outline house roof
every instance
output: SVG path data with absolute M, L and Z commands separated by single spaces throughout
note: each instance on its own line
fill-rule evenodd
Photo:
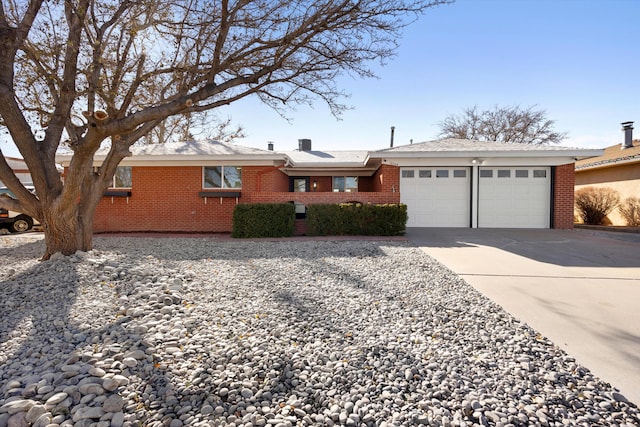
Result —
M 304 151 L 300 150 L 279 152 L 214 141 L 193 141 L 135 146 L 130 149 L 132 155 L 123 160 L 122 165 L 155 165 L 159 166 L 199 164 L 216 164 L 240 162 L 245 165 L 284 165 L 282 171 L 290 175 L 321 174 L 346 174 L 369 175 L 375 172 L 384 159 L 435 158 L 457 158 L 461 159 L 474 157 L 495 158 L 545 158 L 549 161 L 569 161 L 602 155 L 604 150 L 585 149 L 556 146 L 474 141 L 462 139 L 441 139 L 419 143 L 404 145 L 375 151 L 359 150 L 331 151 Z M 56 160 L 66 166 L 70 162 L 73 152 L 57 153 Z M 96 163 L 102 162 L 109 152 L 109 147 L 99 149 L 94 158 Z
M 266 150 L 225 143 L 214 141 L 198 141 L 192 140 L 187 142 L 156 144 L 150 144 L 132 147 L 131 151 L 133 155 L 138 157 L 151 156 L 179 157 L 186 156 L 198 156 L 223 157 L 227 158 L 230 156 L 263 156 L 274 157 L 274 152 Z
M 321 167 L 330 165 L 340 167 L 354 167 L 363 166 L 369 158 L 369 151 L 362 150 L 358 151 L 301 151 L 297 150 L 293 151 L 282 152 L 289 158 L 288 165 L 310 167 Z
M 370 159 L 370 152 L 365 150 L 337 151 L 308 151 L 296 150 L 282 153 L 288 157 L 283 171 L 289 175 L 304 174 L 313 174 L 317 175 L 339 173 L 344 173 L 360 175 L 368 175 L 373 174 L 380 164 L 379 159 L 373 160 Z
M 282 162 L 286 159 L 281 153 L 233 144 L 229 144 L 216 141 L 198 141 L 192 140 L 178 143 L 150 144 L 130 147 L 131 155 L 122 160 L 122 165 L 143 164 L 150 162 L 159 165 L 181 164 L 193 162 L 220 161 L 230 162 L 239 161 L 246 162 L 255 161 L 265 163 Z M 64 165 L 69 163 L 73 154 L 72 152 L 65 152 L 56 154 L 56 160 Z M 109 152 L 110 147 L 103 147 L 96 152 L 94 160 L 101 163 Z
M 462 139 L 448 138 L 413 144 L 399 146 L 376 151 L 371 153 L 371 157 L 414 157 L 420 153 L 429 153 L 429 157 L 471 157 L 480 155 L 496 157 L 564 157 L 583 158 L 596 156 L 602 153 L 603 150 L 585 149 L 547 145 L 538 145 L 514 143 L 490 142 Z
M 575 166 L 576 170 L 582 170 L 609 167 L 626 164 L 635 163 L 640 163 L 640 140 L 634 140 L 632 143 L 632 147 L 623 149 L 620 143 L 606 148 L 605 149 L 602 155 L 578 161 Z

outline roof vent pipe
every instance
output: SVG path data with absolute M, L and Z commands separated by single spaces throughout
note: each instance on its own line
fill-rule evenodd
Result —
M 274 143 L 270 141 L 268 143 L 268 149 L 269 151 L 273 151 L 274 149 Z
M 312 148 L 311 139 L 300 139 L 298 140 L 299 146 L 299 151 L 312 151 Z
M 624 142 L 622 146 L 622 149 L 631 148 L 633 147 L 633 141 L 632 143 L 633 133 L 633 123 L 635 122 L 630 121 L 621 123 L 622 127 L 622 129 L 625 133 L 625 137 Z
M 395 127 L 393 126 L 391 126 L 391 132 L 390 143 L 390 147 L 393 148 L 394 144 L 394 135 Z

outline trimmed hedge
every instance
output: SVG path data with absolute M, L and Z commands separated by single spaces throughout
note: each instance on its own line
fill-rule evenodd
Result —
M 234 208 L 233 217 L 233 222 L 232 237 L 237 238 L 285 237 L 293 236 L 294 231 L 295 209 L 294 205 L 290 203 L 274 204 L 239 204 Z
M 402 235 L 406 232 L 407 208 L 405 204 L 377 204 L 345 203 L 343 204 L 315 204 L 307 206 L 307 235 L 323 236 L 340 235 L 360 235 L 385 236 Z

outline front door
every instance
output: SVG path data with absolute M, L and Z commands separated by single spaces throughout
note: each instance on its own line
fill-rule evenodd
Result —
M 309 181 L 309 177 L 290 177 L 290 192 L 306 192 L 310 191 Z M 302 219 L 306 217 L 306 206 L 302 203 L 298 202 L 294 202 L 296 217 L 298 219 Z
M 308 192 L 309 190 L 309 177 L 291 177 L 290 180 L 290 192 Z

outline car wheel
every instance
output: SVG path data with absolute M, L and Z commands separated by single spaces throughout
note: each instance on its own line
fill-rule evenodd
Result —
M 19 233 L 28 231 L 32 228 L 33 224 L 32 220 L 30 218 L 22 216 L 18 216 L 11 225 L 10 231 L 15 233 Z

